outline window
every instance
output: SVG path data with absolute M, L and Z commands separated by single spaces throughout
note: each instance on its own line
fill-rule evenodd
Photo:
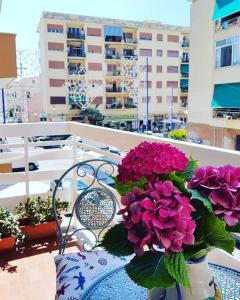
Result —
M 62 43 L 48 42 L 48 50 L 53 51 L 63 51 L 64 49 L 64 44 Z
M 62 35 L 63 31 L 63 25 L 51 24 L 47 24 L 47 31 L 50 33 L 61 33 Z
M 172 96 L 174 97 L 170 96 L 167 96 L 167 103 L 172 103 L 170 102 L 174 103 L 177 103 L 178 101 L 178 96 Z
M 156 81 L 156 88 L 162 88 L 162 81 Z
M 167 52 L 167 56 L 170 57 L 179 57 L 179 51 L 172 50 L 168 50 Z
M 140 32 L 140 36 L 139 34 L 140 40 L 150 40 L 151 42 L 152 38 L 152 33 L 148 33 Z
M 145 96 L 143 97 L 142 98 L 142 103 L 146 103 L 147 97 Z M 152 101 L 151 100 L 151 96 L 148 96 L 148 102 Z
M 101 54 L 102 52 L 102 47 L 101 46 L 93 45 L 88 45 L 88 52 L 91 53 L 96 53 L 94 54 L 98 53 Z
M 52 69 L 64 69 L 65 67 L 64 61 L 49 61 L 49 68 Z
M 179 36 L 175 35 L 168 35 L 168 36 L 167 38 L 168 42 L 173 42 L 178 43 L 179 41 Z
M 140 68 L 142 71 L 146 72 L 146 65 L 141 65 Z M 152 65 L 148 65 L 148 73 L 151 73 L 152 71 Z
M 168 87 L 173 88 L 178 88 L 178 81 L 167 81 L 167 87 L 170 88 Z
M 216 68 L 219 68 L 233 65 L 240 64 L 240 36 L 239 36 L 227 39 L 216 42 Z
M 162 96 L 156 96 L 157 102 L 158 103 L 162 103 Z
M 102 64 L 100 63 L 88 63 L 88 70 L 91 71 L 102 71 Z
M 142 81 L 141 80 L 140 85 L 142 88 L 146 88 L 147 86 L 147 81 Z M 152 81 L 148 81 L 148 88 L 152 88 Z
M 152 49 L 140 49 L 140 56 L 151 57 L 152 55 Z
M 167 66 L 167 73 L 178 73 L 178 66 Z
M 103 97 L 99 96 L 95 97 L 91 102 L 91 104 L 95 104 L 98 105 L 103 104 Z
M 50 104 L 54 105 L 59 104 L 66 104 L 66 97 L 60 96 L 54 96 L 50 97 Z
M 161 57 L 163 55 L 163 51 L 158 49 L 156 52 L 156 55 Z
M 65 80 L 63 79 L 49 79 L 49 83 L 50 87 L 60 87 L 64 86 L 65 82 Z
M 161 34 L 157 34 L 157 41 L 163 41 L 163 35 Z
M 156 72 L 158 73 L 162 73 L 162 66 L 161 65 L 157 65 L 156 68 Z
M 102 36 L 102 32 L 100 28 L 89 28 L 88 26 L 87 31 L 87 35 L 89 36 L 93 36 L 98 37 Z

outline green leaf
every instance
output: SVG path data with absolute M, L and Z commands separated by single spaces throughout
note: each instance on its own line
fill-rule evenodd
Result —
M 240 233 L 240 222 L 238 222 L 235 226 L 229 227 L 231 226 L 226 226 L 227 231 L 236 233 Z
M 206 247 L 208 248 L 199 249 L 201 250 L 185 253 L 184 254 L 185 258 L 188 259 L 198 259 L 203 257 L 207 255 L 209 251 L 210 251 L 214 248 L 210 246 Z
M 225 222 L 216 217 L 215 215 L 208 213 L 205 218 L 205 238 L 207 243 L 212 246 L 222 249 L 231 254 L 234 250 L 236 242 L 234 240 L 229 234 L 226 229 L 226 225 Z
M 165 288 L 174 287 L 175 281 L 172 276 L 168 272 L 164 263 L 164 254 L 160 252 L 156 252 L 146 251 L 143 256 L 139 257 L 140 256 L 136 256 L 130 261 L 131 262 L 124 267 L 128 275 L 134 282 L 143 287 L 150 289 L 156 287 Z
M 108 252 L 113 255 L 118 256 L 126 256 L 130 255 L 134 253 L 133 249 L 133 245 L 128 240 L 128 232 L 125 228 L 122 223 L 114 226 L 109 229 L 104 236 L 99 246 L 102 247 Z
M 190 288 L 190 284 L 185 258 L 183 252 L 178 252 L 174 253 L 172 252 L 168 254 L 170 255 L 164 257 L 164 263 L 168 272 L 178 283 L 187 288 Z
M 189 161 L 187 165 L 185 170 L 182 172 L 178 172 L 177 175 L 184 178 L 187 182 L 188 181 L 193 177 L 195 171 L 198 167 L 198 164 L 196 160 L 194 160 L 190 155 Z
M 203 197 L 198 190 L 190 190 L 192 189 L 189 190 L 191 193 L 192 194 L 191 199 L 196 199 L 201 201 L 205 206 L 208 210 L 209 212 L 213 212 L 212 205 L 211 201 L 207 198 Z
M 144 187 L 147 182 L 146 178 L 144 177 L 143 177 L 139 180 L 138 181 L 130 182 L 126 184 L 122 184 L 118 181 L 117 177 L 113 177 L 113 178 L 115 182 L 115 188 L 121 196 L 124 196 L 127 192 L 132 190 L 135 187 L 144 188 Z

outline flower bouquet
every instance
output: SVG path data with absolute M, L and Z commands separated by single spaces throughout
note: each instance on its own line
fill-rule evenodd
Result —
M 122 207 L 117 214 L 122 216 L 122 221 L 108 230 L 103 239 L 101 246 L 110 253 L 116 256 L 127 256 L 132 255 L 132 259 L 125 267 L 126 272 L 133 281 L 139 285 L 149 289 L 177 287 L 177 291 L 184 294 L 184 299 L 221 299 L 218 287 L 213 277 L 212 273 L 204 274 L 204 270 L 209 268 L 205 258 L 208 252 L 214 248 L 222 249 L 231 254 L 235 247 L 235 241 L 231 236 L 230 232 L 239 232 L 240 226 L 240 169 L 231 166 L 217 167 L 204 167 L 198 168 L 197 162 L 191 158 L 187 158 L 185 154 L 178 149 L 168 144 L 143 142 L 129 152 L 118 167 L 118 174 L 115 180 L 115 187 L 121 196 Z M 194 271 L 192 265 L 201 265 L 203 279 L 198 272 L 197 282 L 194 282 Z

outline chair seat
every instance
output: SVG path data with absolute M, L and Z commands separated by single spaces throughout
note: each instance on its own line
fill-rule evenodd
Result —
M 61 255 L 55 256 L 56 272 L 56 300 L 67 300 L 71 299 L 78 300 L 91 285 L 95 281 L 103 274 L 108 272 L 115 268 L 120 267 L 126 264 L 130 259 L 125 257 L 116 257 L 109 254 L 105 251 L 93 251 L 91 252 L 80 252 Z

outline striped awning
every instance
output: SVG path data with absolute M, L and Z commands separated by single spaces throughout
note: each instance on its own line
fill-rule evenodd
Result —
M 104 31 L 105 37 L 108 36 L 115 36 L 122 37 L 123 33 L 122 27 L 118 26 L 110 26 L 106 25 L 105 27 L 104 25 Z

